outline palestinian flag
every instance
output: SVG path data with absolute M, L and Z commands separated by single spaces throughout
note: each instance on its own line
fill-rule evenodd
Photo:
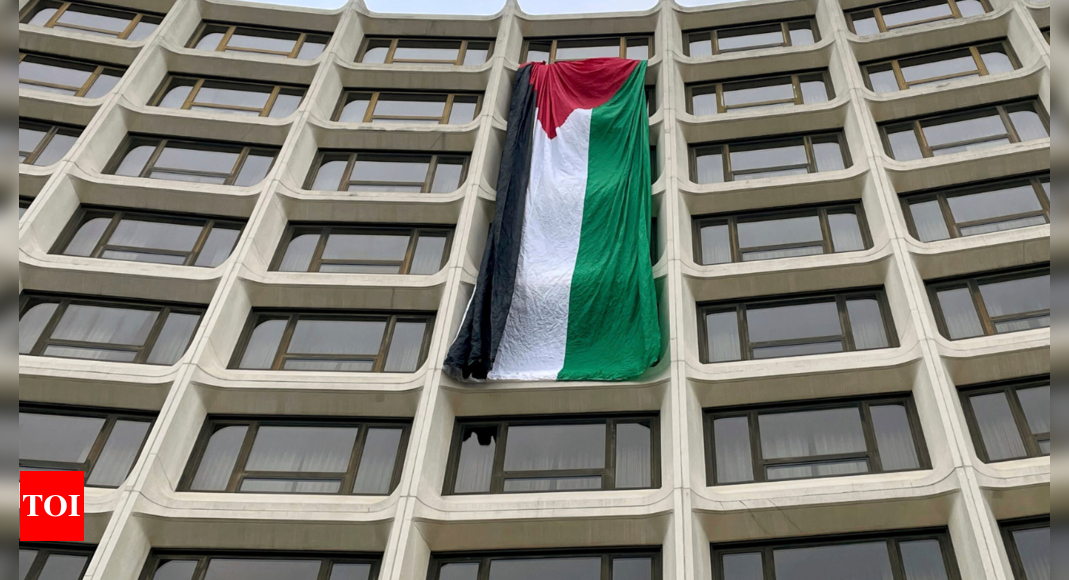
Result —
M 621 59 L 593 59 L 575 62 L 526 64 L 517 73 L 497 188 L 496 211 L 476 286 L 459 332 L 445 361 L 445 371 L 453 377 L 499 380 L 624 380 L 637 377 L 657 360 L 662 346 L 649 250 L 651 189 L 648 113 L 644 92 L 645 62 Z

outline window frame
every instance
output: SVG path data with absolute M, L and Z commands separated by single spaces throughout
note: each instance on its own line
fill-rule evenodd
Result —
M 414 91 L 399 90 L 395 91 L 377 89 L 369 90 L 349 89 L 343 90 L 340 98 L 331 117 L 332 122 L 345 123 L 372 123 L 377 119 L 385 122 L 396 121 L 411 121 L 420 120 L 430 124 L 449 125 L 453 105 L 457 97 L 476 97 L 474 120 L 478 118 L 482 108 L 484 93 L 458 91 L 454 92 Z M 436 124 L 431 117 L 386 115 L 381 116 L 373 114 L 380 97 L 385 94 L 394 97 L 442 96 L 446 97 L 443 112 Z M 350 103 L 349 97 L 363 94 L 369 96 L 367 109 L 362 121 L 341 121 L 340 117 L 344 109 Z
M 20 401 L 18 409 L 19 413 L 25 413 L 57 416 L 103 418 L 105 422 L 92 446 L 85 462 L 80 464 L 19 458 L 19 470 L 24 467 L 64 471 L 82 471 L 87 481 L 113 431 L 116 423 L 121 420 L 148 423 L 149 428 L 136 454 L 135 465 L 143 452 L 158 416 L 158 412 L 128 409 L 122 409 L 76 405 L 60 405 Z M 103 489 L 118 489 L 122 484 L 111 486 L 90 485 L 86 482 L 85 486 Z
M 659 413 L 629 413 L 623 414 L 527 415 L 487 417 L 459 417 L 454 421 L 442 496 L 474 496 L 542 493 L 561 493 L 618 491 L 615 485 L 617 424 L 650 424 L 651 486 L 641 488 L 624 488 L 620 490 L 655 490 L 661 488 L 661 463 L 660 418 Z M 504 471 L 504 462 L 508 444 L 507 435 L 509 427 L 576 425 L 602 425 L 606 425 L 606 454 L 603 468 L 510 472 Z M 498 431 L 491 481 L 491 490 L 486 492 L 455 492 L 456 480 L 458 476 L 463 430 L 471 427 L 496 427 Z M 504 491 L 504 484 L 507 479 L 581 477 L 601 476 L 602 485 L 601 489 L 557 491 Z
M 711 266 L 716 264 L 705 264 L 701 236 L 702 229 L 707 226 L 726 225 L 729 232 L 732 256 L 732 263 L 744 263 L 738 232 L 739 223 L 752 221 L 757 222 L 794 217 L 807 217 L 815 212 L 820 222 L 823 235 L 823 255 L 848 252 L 834 252 L 832 233 L 828 216 L 843 213 L 853 213 L 857 218 L 865 249 L 856 251 L 864 251 L 873 248 L 873 240 L 862 200 L 850 202 L 802 206 L 720 214 L 709 214 L 692 217 L 693 256 L 698 266 Z M 771 251 L 779 249 L 790 249 L 800 244 L 784 244 L 782 245 L 746 248 L 747 252 Z M 794 259 L 789 257 L 769 259 Z M 754 262 L 766 260 L 750 260 Z
M 950 534 L 946 527 L 899 530 L 818 536 L 814 537 L 799 537 L 743 542 L 736 542 L 710 545 L 712 574 L 712 580 L 732 580 L 723 576 L 723 556 L 733 554 L 761 552 L 765 579 L 775 580 L 774 555 L 776 550 L 782 550 L 856 544 L 884 541 L 887 545 L 889 558 L 894 578 L 905 578 L 899 545 L 903 542 L 930 540 L 938 540 L 946 571 L 948 580 L 962 580 Z
M 338 233 L 344 235 L 369 233 L 374 234 L 408 234 L 410 239 L 405 257 L 399 267 L 401 271 L 396 275 L 409 275 L 414 255 L 420 238 L 424 233 L 445 234 L 446 239 L 439 270 L 448 262 L 455 232 L 454 227 L 431 224 L 420 225 L 384 224 L 355 224 L 290 222 L 286 227 L 275 255 L 269 266 L 268 271 L 278 272 L 290 244 L 296 236 L 315 233 L 319 229 L 320 239 L 310 261 L 308 273 L 332 273 L 319 271 L 324 263 L 322 256 L 329 236 Z M 327 260 L 327 264 L 346 264 L 354 260 Z M 369 264 L 378 261 L 364 260 Z M 394 263 L 382 261 L 383 265 Z
M 287 372 L 291 373 L 314 372 L 336 372 L 352 374 L 379 374 L 387 372 L 383 370 L 390 351 L 395 326 L 399 322 L 423 321 L 426 326 L 416 369 L 403 374 L 413 374 L 426 363 L 437 313 L 422 311 L 342 310 L 308 310 L 252 309 L 236 345 L 228 367 L 229 370 L 261 372 Z M 288 357 L 287 353 L 297 322 L 302 319 L 348 321 L 386 320 L 386 324 L 378 353 L 373 359 L 373 371 L 308 371 L 297 369 L 285 369 L 284 365 Z M 260 321 L 286 319 L 287 325 L 280 340 L 270 369 L 242 369 L 240 365 L 253 333 Z M 331 361 L 341 359 L 372 358 L 371 356 L 338 355 L 334 356 L 312 353 L 295 353 L 293 358 Z
M 769 307 L 792 306 L 825 302 L 834 297 L 839 317 L 842 335 L 757 343 L 761 348 L 784 346 L 793 346 L 818 343 L 823 339 L 835 338 L 843 343 L 843 350 L 836 353 L 821 353 L 824 355 L 863 352 L 855 349 L 852 327 L 847 310 L 847 302 L 856 299 L 874 299 L 878 302 L 888 345 L 882 349 L 865 349 L 876 350 L 899 348 L 899 338 L 885 288 L 878 286 L 874 287 L 845 289 L 837 291 L 758 297 L 742 300 L 703 302 L 697 304 L 700 357 L 701 364 L 722 364 L 752 361 L 782 360 L 803 356 L 821 356 L 817 355 L 795 355 L 758 359 L 753 357 L 754 343 L 750 342 L 746 311 L 752 307 Z M 741 356 L 738 360 L 717 362 L 709 360 L 707 315 L 721 312 L 729 312 L 733 310 L 737 313 L 740 351 Z
M 173 366 L 148 362 L 160 334 L 171 313 L 199 316 L 197 325 L 190 337 L 181 358 L 187 355 L 191 344 L 204 321 L 206 307 L 172 302 L 153 302 L 97 296 L 91 297 L 69 294 L 24 292 L 19 295 L 19 320 L 32 307 L 41 303 L 54 303 L 58 305 L 48 322 L 43 328 L 30 352 L 19 356 L 30 356 L 87 362 L 105 362 L 115 364 L 143 364 L 157 366 Z M 53 340 L 51 336 L 66 310 L 71 304 L 102 307 L 153 311 L 157 313 L 157 318 L 143 345 L 113 345 L 109 343 L 97 343 L 63 340 Z M 59 346 L 105 350 L 132 351 L 136 353 L 133 361 L 103 361 L 91 359 L 52 356 L 44 354 L 45 349 L 52 344 Z
M 213 559 L 246 559 L 258 561 L 271 560 L 320 560 L 320 570 L 317 580 L 328 580 L 333 570 L 333 566 L 339 564 L 369 564 L 371 568 L 368 580 L 377 580 L 380 574 L 382 555 L 364 552 L 336 552 L 273 550 L 221 550 L 217 549 L 193 550 L 152 549 L 137 580 L 153 580 L 159 564 L 166 560 L 183 560 L 196 561 L 197 565 L 191 580 L 203 580 Z
M 1033 434 L 1017 394 L 1019 390 L 1046 386 L 1051 387 L 1050 375 L 1031 377 L 1017 378 L 993 382 L 962 386 L 958 388 L 958 392 L 963 411 L 977 457 L 985 463 L 990 464 L 1036 458 L 1051 457 L 1042 453 L 1038 442 L 1044 439 L 1050 441 L 1050 433 L 1042 434 Z M 1027 455 L 1023 457 L 995 460 L 991 459 L 983 439 L 979 422 L 970 401 L 971 397 L 997 393 L 1004 393 Z
M 687 113 L 695 116 L 693 102 L 697 91 L 712 86 L 712 91 L 697 93 L 703 95 L 715 92 L 717 104 L 717 114 L 723 114 L 751 109 L 776 105 L 789 106 L 797 106 L 806 105 L 801 88 L 801 77 L 810 77 L 821 76 L 828 94 L 828 102 L 835 99 L 834 85 L 830 76 L 828 68 L 742 78 L 736 78 L 710 82 L 701 82 L 686 84 Z M 754 102 L 741 106 L 728 106 L 724 104 L 724 85 L 749 84 L 755 85 L 763 81 L 790 78 L 794 93 L 793 102 L 783 99 L 770 101 Z
M 787 135 L 766 138 L 695 144 L 690 145 L 688 149 L 690 180 L 697 185 L 712 185 L 750 180 L 745 175 L 797 168 L 801 168 L 801 165 L 776 166 L 767 167 L 741 174 L 742 179 L 737 179 L 731 168 L 731 148 L 764 145 L 769 147 L 786 143 L 795 143 L 801 139 L 801 144 L 805 149 L 807 160 L 806 168 L 809 175 L 820 173 L 814 148 L 814 139 L 834 137 L 838 143 L 843 157 L 844 170 L 853 167 L 852 159 L 844 130 Z M 713 154 L 718 149 L 722 158 L 724 181 L 720 182 L 698 183 L 698 157 L 708 154 Z M 769 180 L 787 176 L 762 177 Z
M 963 235 L 960 230 L 964 227 L 968 227 L 1042 216 L 1046 218 L 1047 224 L 1051 223 L 1051 204 L 1041 184 L 1050 182 L 1050 172 L 1043 172 L 968 184 L 961 186 L 916 193 L 901 196 L 900 201 L 910 235 L 922 243 L 936 243 L 941 240 L 927 242 L 921 241 L 911 208 L 911 204 L 935 201 L 939 204 L 941 214 L 951 239 L 981 236 L 988 234 Z M 1027 212 L 960 223 L 955 222 L 948 200 L 955 197 L 974 195 L 999 189 L 1026 185 L 1030 185 L 1035 191 L 1042 209 L 1038 212 Z
M 24 580 L 38 580 L 45 564 L 52 554 L 63 555 L 81 556 L 86 557 L 86 562 L 79 578 L 83 576 L 93 559 L 97 547 L 96 545 L 71 542 L 27 542 L 19 541 L 18 550 L 33 550 L 37 552 L 34 562 L 28 570 Z
M 1000 532 L 1015 580 L 1029 580 L 1022 561 L 1017 544 L 1013 534 L 1018 531 L 1047 528 L 1051 528 L 1051 520 L 1049 515 L 1013 519 L 999 522 Z
M 707 35 L 711 45 L 713 57 L 732 53 L 775 48 L 792 48 L 793 44 L 790 35 L 790 26 L 796 24 L 807 23 L 814 36 L 814 45 L 820 43 L 822 39 L 815 15 L 802 18 L 783 20 L 774 20 L 721 27 L 687 30 L 683 32 L 683 54 L 688 57 L 695 58 L 711 58 L 707 56 L 694 57 L 690 54 L 691 44 L 704 39 L 695 39 L 691 36 L 700 35 Z M 721 33 L 766 27 L 770 28 L 776 25 L 780 25 L 784 41 L 780 43 L 755 46 L 738 49 L 732 49 L 722 50 L 719 46 L 719 37 Z
M 271 56 L 296 59 L 307 41 L 322 41 L 325 53 L 332 37 L 331 33 L 313 32 L 285 28 L 265 27 L 243 24 L 234 24 L 212 21 L 201 21 L 185 48 L 223 53 L 230 52 L 244 53 L 259 56 Z M 239 47 L 229 47 L 228 43 L 232 37 L 240 29 L 244 31 L 265 32 L 272 34 L 295 34 L 294 47 L 289 53 L 269 50 Z M 214 49 L 196 49 L 197 44 L 208 34 L 212 33 L 207 30 L 212 27 L 225 28 L 219 43 Z
M 632 40 L 645 40 L 648 48 L 648 56 L 646 60 L 654 59 L 655 55 L 655 33 L 628 35 L 592 35 L 537 37 L 523 38 L 520 62 L 522 64 L 529 62 L 529 52 L 531 43 L 549 43 L 550 47 L 548 64 L 559 62 L 575 62 L 575 59 L 557 60 L 557 54 L 559 42 L 608 40 L 619 39 L 620 51 L 617 58 L 627 59 L 628 42 Z M 611 43 L 605 45 L 611 46 Z
M 440 158 L 463 159 L 461 174 L 457 189 L 462 188 L 467 180 L 471 157 L 470 153 L 375 150 L 340 150 L 320 149 L 314 157 L 312 167 L 302 189 L 309 191 L 333 191 L 347 193 L 359 193 L 360 189 L 351 190 L 347 188 L 353 185 L 352 174 L 356 162 L 361 155 L 376 157 L 404 158 L 425 160 L 428 165 L 427 173 L 422 183 L 420 194 L 430 194 Z M 313 189 L 320 170 L 328 158 L 336 158 L 330 160 L 342 160 L 345 156 L 349 157 L 336 190 L 317 190 Z M 384 185 L 414 185 L 418 182 L 361 182 L 357 185 L 379 186 Z M 417 192 L 389 192 L 394 194 L 413 193 Z M 346 187 L 342 188 L 343 183 Z
M 962 15 L 955 0 L 944 0 L 949 6 L 952 12 L 951 16 L 932 18 L 889 27 L 885 23 L 883 13 L 884 9 L 913 2 L 916 0 L 900 0 L 883 3 L 865 8 L 846 11 L 845 17 L 849 31 L 857 35 L 854 23 L 854 16 L 867 12 L 871 12 L 876 22 L 880 34 L 884 34 L 892 31 L 930 23 L 951 20 L 960 20 L 968 18 Z M 984 9 L 985 14 L 990 14 L 992 9 L 988 0 L 978 0 Z
M 101 235 L 91 254 L 84 258 L 130 261 L 101 257 L 106 250 L 124 251 L 173 256 L 186 255 L 185 262 L 175 266 L 201 267 L 194 265 L 198 258 L 215 226 L 227 226 L 238 231 L 238 242 L 243 234 L 246 223 L 235 218 L 219 218 L 211 216 L 132 210 L 120 208 L 90 205 L 82 205 L 74 214 L 48 253 L 56 255 L 65 255 L 64 251 L 85 223 L 91 219 L 110 216 L 111 222 Z M 202 230 L 192 250 L 186 252 L 154 248 L 150 249 L 126 246 L 115 246 L 107 243 L 121 221 L 128 218 L 148 222 L 187 225 L 200 225 Z
M 136 134 L 128 134 L 120 145 L 102 173 L 121 177 L 167 181 L 173 180 L 151 177 L 151 173 L 155 170 L 155 165 L 163 151 L 173 142 L 187 149 L 212 152 L 237 153 L 238 157 L 230 173 L 225 176 L 225 181 L 221 184 L 202 183 L 199 185 L 234 186 L 248 157 L 252 155 L 271 155 L 272 164 L 267 173 L 274 169 L 280 152 L 278 148 L 208 140 L 197 140 Z M 154 145 L 155 149 L 137 176 L 118 176 L 116 172 L 124 160 L 127 154 L 137 147 Z M 200 173 L 185 170 L 167 169 L 168 173 L 222 177 L 224 174 L 204 172 Z M 196 183 L 185 181 L 174 181 L 178 183 Z M 236 187 L 257 187 L 253 185 Z M 262 183 L 266 177 L 256 183 Z
M 768 404 L 764 403 L 728 407 L 703 409 L 703 420 L 707 486 L 714 487 L 737 485 L 748 485 L 789 481 L 805 481 L 876 474 L 903 473 L 932 469 L 931 461 L 915 401 L 911 392 L 903 392 L 854 397 L 792 401 Z M 765 460 L 762 454 L 759 418 L 764 415 L 843 409 L 858 408 L 864 436 L 868 451 L 846 454 Z M 882 462 L 870 410 L 871 406 L 895 405 L 904 404 L 918 460 L 919 467 L 907 470 L 886 470 L 882 468 Z M 748 482 L 731 482 L 721 483 L 717 481 L 716 447 L 713 429 L 715 420 L 744 417 L 748 422 L 753 480 Z M 810 465 L 854 459 L 866 460 L 870 468 L 868 472 L 848 475 L 830 475 L 802 478 L 768 479 L 766 468 L 783 465 Z
M 1036 277 L 1050 274 L 1050 263 L 1043 265 L 1030 265 L 1025 267 L 989 272 L 972 273 L 967 275 L 930 281 L 925 283 L 927 293 L 941 336 L 953 342 L 1000 335 L 995 328 L 995 323 L 1005 320 L 1025 319 L 1044 315 L 1042 311 L 1004 315 L 997 320 L 993 319 L 989 314 L 979 289 L 980 284 L 995 283 Z M 938 297 L 939 292 L 963 287 L 969 290 L 979 321 L 985 334 L 979 336 L 951 340 L 944 313 Z M 1012 331 L 1004 334 L 1012 334 L 1025 331 Z M 1050 316 L 1050 309 L 1045 312 Z
M 588 557 L 600 556 L 602 560 L 601 569 L 601 580 L 612 580 L 612 562 L 616 559 L 632 559 L 647 558 L 651 560 L 651 580 L 662 580 L 663 568 L 661 546 L 636 546 L 626 547 L 531 550 L 504 550 L 473 552 L 432 552 L 428 568 L 428 580 L 440 580 L 441 569 L 444 565 L 462 563 L 479 564 L 478 579 L 488 579 L 492 561 L 499 560 L 526 559 L 524 560 Z
M 254 112 L 259 111 L 258 117 L 269 118 L 277 99 L 280 94 L 295 95 L 299 92 L 302 104 L 307 92 L 307 88 L 295 85 L 267 83 L 208 77 L 168 74 L 164 79 L 154 96 L 148 102 L 149 106 L 160 107 L 160 103 L 172 89 L 181 85 L 175 85 L 175 81 L 193 81 L 190 92 L 182 105 L 174 110 L 190 110 L 195 106 L 217 109 L 219 113 L 238 112 Z M 210 104 L 196 103 L 196 97 L 205 84 L 218 85 L 229 90 L 241 90 L 247 92 L 269 92 L 268 100 L 262 108 L 246 107 L 234 105 Z M 252 91 L 254 87 L 268 91 Z
M 20 51 L 17 56 L 19 64 L 29 58 L 47 65 L 59 68 L 80 68 L 84 70 L 93 66 L 93 70 L 82 85 L 78 87 L 50 82 L 19 78 L 19 84 L 31 85 L 35 87 L 40 87 L 60 89 L 66 91 L 74 91 L 74 95 L 64 95 L 60 93 L 49 93 L 54 95 L 84 98 L 103 74 L 107 73 L 118 78 L 117 84 L 125 74 L 126 69 L 93 62 Z M 75 67 L 66 66 L 62 65 L 75 65 Z
M 872 68 L 883 66 L 890 66 L 895 76 L 899 91 L 909 90 L 915 85 L 923 85 L 941 82 L 948 82 L 973 75 L 984 77 L 994 74 L 1009 74 L 1007 73 L 990 73 L 983 59 L 981 50 L 987 50 L 994 47 L 1002 47 L 1015 70 L 1022 68 L 1020 62 L 1007 37 L 996 40 L 940 49 L 933 51 L 908 54 L 890 59 L 866 62 L 861 65 L 863 79 L 867 88 L 875 92 L 871 79 Z M 939 62 L 947 59 L 936 58 L 964 50 L 968 50 L 977 68 L 974 72 L 954 73 L 911 82 L 906 80 L 902 68 L 902 61 L 930 58 L 932 62 Z
M 934 151 L 991 142 L 996 136 L 990 136 L 961 140 L 940 145 L 934 150 L 929 145 L 923 129 L 937 120 L 940 124 L 975 118 L 983 118 L 993 115 L 982 115 L 982 113 L 994 111 L 1001 120 L 1006 130 L 1005 137 L 1011 144 L 1023 143 L 1009 116 L 1011 112 L 1028 108 L 1037 113 L 1049 134 L 1051 122 L 1049 114 L 1037 99 L 1025 99 L 965 109 L 943 112 L 936 114 L 885 123 L 878 126 L 886 157 L 896 160 L 889 134 L 906 131 L 892 131 L 892 129 L 903 129 L 908 126 L 916 139 L 922 158 L 913 160 L 904 160 L 898 162 L 906 163 L 936 158 Z
M 59 5 L 56 12 L 41 28 L 68 29 L 76 33 L 84 31 L 89 33 L 115 37 L 119 40 L 127 40 L 130 35 L 142 21 L 160 26 L 165 15 L 120 7 L 80 1 L 53 0 Z M 126 29 L 117 34 L 109 30 L 80 25 L 63 24 L 58 21 L 71 6 L 86 8 L 90 10 L 110 11 L 116 13 L 124 13 L 130 16 L 130 21 Z M 26 20 L 40 12 L 36 9 L 47 0 L 38 0 L 28 4 L 20 13 L 19 23 L 27 24 Z
M 360 46 L 355 59 L 355 64 L 363 64 L 390 65 L 395 64 L 418 65 L 444 65 L 463 66 L 469 43 L 488 43 L 486 60 L 482 64 L 469 66 L 485 66 L 492 58 L 495 45 L 495 39 L 442 37 L 406 36 L 366 36 Z M 399 43 L 402 39 L 408 41 L 451 42 L 460 42 L 457 58 L 453 61 L 437 60 L 409 60 L 405 59 L 395 60 L 394 56 Z M 371 42 L 377 42 L 390 41 L 390 46 L 383 63 L 362 63 Z
M 79 139 L 85 128 L 70 125 L 38 121 L 33 119 L 19 117 L 19 128 L 26 128 L 32 130 L 45 132 L 46 134 L 37 145 L 35 149 L 29 153 L 25 160 L 19 162 L 20 165 L 24 165 L 37 166 L 36 162 L 47 148 L 53 138 L 58 134 Z M 71 151 L 69 149 L 64 156 Z
M 312 495 L 362 496 L 387 497 L 395 491 L 404 469 L 412 424 L 411 420 L 392 418 L 363 417 L 229 415 L 210 415 L 204 420 L 176 490 L 187 493 L 217 493 L 303 496 Z M 254 471 L 246 469 L 247 463 L 258 434 L 260 427 L 320 427 L 355 428 L 359 430 L 350 453 L 348 468 L 346 472 L 304 472 Z M 387 494 L 354 493 L 353 490 L 364 451 L 369 428 L 402 429 L 390 483 L 390 490 Z M 226 491 L 202 491 L 191 488 L 213 434 L 221 428 L 231 426 L 248 426 L 236 461 L 231 471 Z M 339 492 L 332 494 L 321 493 L 313 494 L 293 492 L 243 492 L 239 489 L 246 478 L 258 479 L 335 481 L 341 473 Z

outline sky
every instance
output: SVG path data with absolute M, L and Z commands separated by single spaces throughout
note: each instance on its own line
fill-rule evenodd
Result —
M 442 0 L 365 0 L 369 9 L 378 12 L 436 14 L 463 14 L 476 15 L 497 13 L 504 4 L 504 0 L 462 0 L 449 2 Z M 557 14 L 620 11 L 637 11 L 649 9 L 656 4 L 656 0 L 520 0 L 520 4 L 524 11 L 533 14 Z M 335 9 L 345 4 L 347 0 L 257 0 L 255 1 L 283 5 L 330 9 Z M 681 0 L 682 5 L 705 5 L 723 3 L 731 0 Z

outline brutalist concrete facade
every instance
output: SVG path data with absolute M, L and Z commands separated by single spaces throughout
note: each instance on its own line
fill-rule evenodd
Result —
M 20 356 L 20 401 L 149 410 L 160 413 L 133 471 L 119 489 L 87 489 L 87 540 L 99 545 L 86 579 L 134 580 L 152 548 L 358 551 L 382 554 L 381 580 L 424 580 L 432 552 L 613 546 L 661 546 L 664 579 L 710 580 L 710 543 L 943 526 L 949 529 L 963 579 L 1014 580 L 998 521 L 1050 513 L 1050 458 L 986 464 L 978 459 L 956 386 L 1050 373 L 1049 329 L 951 341 L 940 335 L 924 281 L 1050 261 L 1050 225 L 923 243 L 908 233 L 900 194 L 1049 169 L 1050 139 L 908 162 L 888 157 L 876 126 L 886 121 L 1032 97 L 1050 112 L 1050 4 L 995 0 L 984 16 L 937 22 L 862 38 L 850 31 L 843 11 L 876 4 L 870 0 L 760 0 L 705 7 L 683 7 L 667 0 L 647 12 L 557 16 L 527 16 L 513 0 L 494 17 L 377 15 L 357 0 L 333 12 L 209 0 L 117 0 L 108 3 L 165 14 L 161 27 L 141 43 L 20 24 L 19 49 L 128 67 L 117 87 L 102 98 L 84 99 L 19 89 L 19 117 L 84 126 L 81 137 L 61 161 L 47 167 L 19 165 L 19 194 L 34 200 L 19 224 L 19 292 L 59 292 L 203 304 L 207 312 L 181 362 L 169 367 Z M 659 254 L 653 269 L 660 292 L 665 355 L 641 380 L 623 383 L 456 383 L 441 373 L 441 363 L 472 291 L 494 207 L 494 192 L 511 88 L 525 38 L 652 33 L 654 43 L 647 78 L 657 100 L 649 129 L 660 171 L 652 192 Z M 713 487 L 707 484 L 702 409 L 902 391 L 913 392 L 933 468 L 903 473 Z M 405 417 L 413 422 L 400 485 L 387 497 L 191 493 L 175 491 L 207 414 Z M 660 413 L 661 487 L 655 490 L 444 497 L 442 490 L 454 420 L 458 417 L 627 411 Z M 697 303 L 868 286 L 885 286 L 900 346 L 876 351 L 714 364 L 700 362 Z M 438 313 L 427 359 L 415 373 L 267 372 L 227 368 L 251 308 L 419 309 Z M 248 224 L 228 261 L 211 269 L 60 256 L 49 252 L 81 203 L 246 218 Z M 866 251 L 711 266 L 694 261 L 693 215 L 859 199 L 864 206 L 874 246 Z M 448 264 L 435 275 L 301 274 L 268 271 L 289 221 L 440 224 L 456 227 Z M 280 147 L 279 159 L 259 186 L 235 187 L 120 177 L 103 172 L 128 132 Z M 318 148 L 472 152 L 466 182 L 452 194 L 309 192 L 303 185 Z M 707 185 L 693 183 L 687 165 L 690 144 L 843 129 L 854 165 L 843 171 Z M 1006 37 L 1022 65 L 1012 72 L 880 95 L 866 88 L 858 63 Z M 147 106 L 167 72 L 308 85 L 307 96 L 294 114 L 277 120 Z M 379 125 L 330 122 L 342 88 L 425 89 L 485 92 L 480 114 L 467 125 Z M 828 68 L 837 96 L 826 103 L 697 117 L 686 112 L 687 83 Z M 202 19 L 332 33 L 327 49 L 313 61 L 186 49 Z M 380 65 L 354 63 L 365 35 L 493 38 L 493 55 L 481 66 Z M 815 17 L 821 40 L 812 46 L 768 48 L 693 59 L 683 52 L 685 30 Z

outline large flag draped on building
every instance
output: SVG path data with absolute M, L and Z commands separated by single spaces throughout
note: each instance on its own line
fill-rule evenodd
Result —
M 476 286 L 461 327 L 445 361 L 445 371 L 453 377 L 500 380 L 625 380 L 635 378 L 657 361 L 662 346 L 649 252 L 651 188 L 648 113 L 644 92 L 645 62 L 621 59 L 593 59 L 577 62 L 525 64 L 517 73 L 497 188 L 497 208 Z

